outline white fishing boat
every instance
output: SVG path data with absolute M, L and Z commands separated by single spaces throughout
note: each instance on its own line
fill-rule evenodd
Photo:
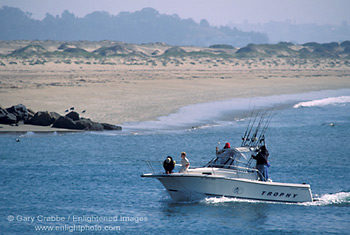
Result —
M 141 177 L 154 178 L 158 179 L 164 186 L 172 198 L 177 201 L 189 201 L 198 200 L 209 197 L 229 197 L 256 200 L 286 202 L 292 203 L 309 202 L 313 201 L 310 185 L 305 183 L 299 184 L 275 182 L 264 178 L 264 175 L 259 172 L 256 166 L 256 160 L 253 158 L 265 143 L 264 133 L 266 131 L 269 119 L 261 130 L 259 138 L 257 138 L 262 121 L 256 126 L 256 130 L 252 132 L 255 121 L 250 125 L 249 124 L 240 147 L 226 148 L 216 152 L 216 156 L 204 166 L 195 168 L 190 168 L 181 173 L 173 173 L 169 174 L 156 172 L 149 161 L 148 163 L 153 173 L 142 174 Z

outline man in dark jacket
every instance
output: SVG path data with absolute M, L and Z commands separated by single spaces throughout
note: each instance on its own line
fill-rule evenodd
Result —
M 165 170 L 166 174 L 170 174 L 173 173 L 173 169 L 174 169 L 176 162 L 172 159 L 171 155 L 170 157 L 169 155 L 163 163 L 163 167 Z
M 260 176 L 260 180 L 263 181 L 267 181 L 268 177 L 267 171 L 268 159 L 269 153 L 265 145 L 263 145 L 257 150 L 257 154 L 254 156 L 253 154 L 252 157 L 257 161 L 256 168 L 258 169 Z

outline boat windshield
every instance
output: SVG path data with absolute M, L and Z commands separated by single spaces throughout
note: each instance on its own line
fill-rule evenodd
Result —
M 205 165 L 205 167 L 227 168 L 230 169 L 230 168 L 241 167 L 252 168 L 254 160 L 251 156 L 254 152 L 254 148 L 243 147 L 239 147 L 241 148 L 224 149 L 220 151 L 219 152 L 215 158 Z

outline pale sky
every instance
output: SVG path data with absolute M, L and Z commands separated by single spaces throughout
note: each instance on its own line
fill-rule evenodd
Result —
M 43 19 L 46 13 L 50 13 L 54 16 L 61 15 L 64 10 L 68 10 L 77 16 L 82 17 L 94 11 L 106 11 L 112 15 L 116 15 L 123 11 L 134 12 L 146 7 L 151 7 L 163 14 L 176 14 L 184 19 L 191 18 L 197 22 L 206 18 L 211 25 L 227 25 L 231 23 L 238 24 L 247 21 L 250 23 L 265 23 L 271 21 L 283 21 L 290 20 L 296 23 L 338 24 L 344 21 L 350 23 L 350 0 L 0 0 L 0 7 L 5 6 L 19 7 L 22 11 L 33 13 L 32 17 L 38 19 Z

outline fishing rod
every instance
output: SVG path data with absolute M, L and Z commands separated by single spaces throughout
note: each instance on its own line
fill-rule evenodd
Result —
M 260 139 L 262 135 L 262 131 L 261 130 L 259 138 L 257 138 L 259 132 L 257 129 L 256 134 L 254 137 L 254 143 L 253 141 L 252 146 L 258 146 Z M 262 118 L 261 124 L 263 124 L 265 120 L 265 116 L 264 118 Z M 267 121 L 266 121 L 264 126 L 263 128 L 263 130 L 265 126 Z M 260 127 L 259 125 L 259 129 L 260 131 Z
M 254 109 L 253 109 L 250 114 L 249 117 L 250 117 L 249 120 L 248 124 L 243 137 L 242 136 L 242 141 L 241 146 L 243 147 L 248 137 L 247 135 L 250 125 L 252 118 L 251 118 L 254 112 Z
M 249 144 L 249 146 L 254 146 L 254 145 L 257 140 L 256 138 L 259 132 L 260 127 L 261 125 L 264 121 L 265 117 L 265 113 L 263 114 L 262 115 L 258 124 L 255 130 L 254 134 L 253 134 Z
M 258 139 L 258 144 L 262 142 L 262 141 L 265 137 L 264 136 L 266 131 L 267 131 L 270 121 L 271 122 L 274 112 L 273 114 L 274 108 L 274 106 L 270 111 L 269 117 L 268 117 L 267 121 L 266 121 L 262 131 Z
M 244 145 L 242 146 L 248 146 L 246 145 L 247 141 L 249 141 L 251 139 L 250 136 L 251 131 L 252 131 L 255 124 L 257 118 L 261 110 L 258 110 L 256 115 L 250 128 L 249 132 L 248 132 L 246 140 L 244 141 Z
M 252 133 L 252 135 L 250 137 L 250 141 L 248 145 L 246 146 L 252 146 L 252 143 L 256 141 L 255 140 L 257 133 L 259 129 L 259 127 L 261 124 L 262 119 L 264 115 L 262 114 L 260 119 L 257 125 L 256 125 L 254 133 Z M 261 110 L 260 111 L 261 113 Z
M 261 143 L 264 138 L 265 133 L 268 128 L 270 122 L 273 116 L 274 106 L 272 109 L 268 110 L 264 113 L 262 118 L 261 119 L 261 123 L 259 123 L 259 126 L 258 126 L 254 136 L 253 143 L 252 141 L 251 146 L 257 146 Z M 260 133 L 259 138 L 257 138 L 259 131 L 261 127 L 260 125 L 263 125 L 263 127 Z
M 273 116 L 273 109 L 271 109 L 268 119 L 266 122 L 264 127 L 262 131 L 262 136 L 266 131 Z

